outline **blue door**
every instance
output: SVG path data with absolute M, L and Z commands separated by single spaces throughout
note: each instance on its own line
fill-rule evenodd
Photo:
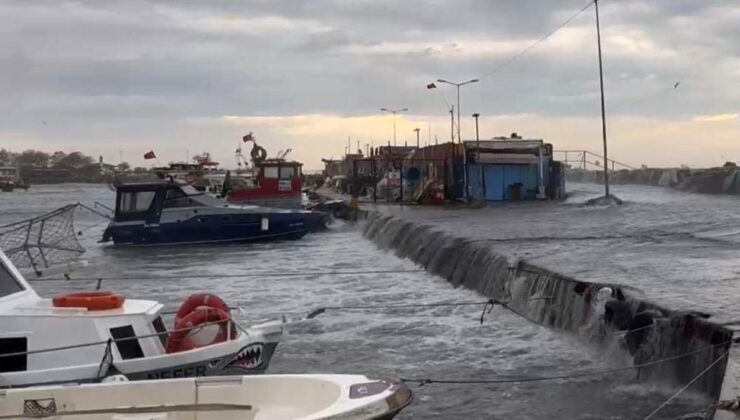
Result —
M 485 175 L 486 197 L 488 201 L 503 201 L 505 197 L 504 180 L 503 167 L 499 165 L 485 165 Z

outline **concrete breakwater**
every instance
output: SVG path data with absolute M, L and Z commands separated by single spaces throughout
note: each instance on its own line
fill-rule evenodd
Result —
M 650 168 L 631 170 L 620 170 L 614 171 L 609 174 L 610 183 L 617 184 L 634 184 L 669 187 L 684 191 L 711 194 L 719 194 L 740 195 L 740 171 L 734 164 L 723 167 L 703 169 L 673 168 L 664 169 Z M 575 169 L 569 169 L 566 174 L 566 180 L 572 182 L 584 182 L 603 183 L 603 171 L 599 171 Z
M 432 226 L 377 212 L 367 212 L 363 235 L 381 248 L 391 250 L 401 257 L 408 258 L 456 286 L 471 289 L 485 296 L 505 303 L 508 308 L 544 326 L 589 337 L 597 344 L 619 348 L 632 356 L 635 364 L 649 364 L 653 361 L 676 357 L 670 361 L 641 368 L 638 373 L 641 380 L 651 379 L 686 384 L 728 351 L 732 337 L 732 331 L 704 319 L 702 314 L 665 308 L 655 303 L 636 297 L 629 288 L 618 284 L 592 283 L 586 279 L 578 280 L 520 260 L 512 260 L 495 252 L 484 242 L 464 238 L 439 230 Z M 602 326 L 593 329 L 591 323 L 598 293 L 604 287 L 612 288 L 612 301 L 621 302 L 622 314 L 615 314 L 609 329 Z M 726 360 L 722 360 L 696 382 L 694 388 L 715 397 L 719 396 Z

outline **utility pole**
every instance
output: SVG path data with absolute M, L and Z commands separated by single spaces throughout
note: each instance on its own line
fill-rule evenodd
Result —
M 475 113 L 472 115 L 475 119 L 476 137 L 476 146 L 477 150 L 476 157 L 476 162 L 478 166 L 479 170 L 479 177 L 478 181 L 479 191 L 480 197 L 485 205 L 487 201 L 485 190 L 485 181 L 484 174 L 483 165 L 481 161 L 481 153 L 479 133 L 479 113 Z
M 603 143 L 604 169 L 604 178 L 605 196 L 607 199 L 610 197 L 609 184 L 608 164 L 607 143 L 607 137 L 606 124 L 605 109 L 604 86 L 603 74 L 602 53 L 600 31 L 598 0 L 594 0 L 596 19 L 599 66 L 600 91 L 601 95 L 602 132 Z
M 416 144 L 417 149 L 420 148 L 420 143 L 419 138 L 420 132 L 420 128 L 416 128 L 412 131 L 416 132 L 416 134 L 417 146 Z
M 451 142 L 454 143 L 454 106 L 452 106 L 449 111 L 451 118 Z

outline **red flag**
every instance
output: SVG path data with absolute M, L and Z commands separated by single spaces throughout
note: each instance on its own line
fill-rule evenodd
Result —
M 433 83 L 431 83 L 427 85 L 427 89 L 432 89 L 436 88 L 436 85 Z
M 156 155 L 155 154 L 153 151 L 150 151 L 145 154 L 144 155 L 144 159 L 148 160 L 151 159 L 156 159 Z

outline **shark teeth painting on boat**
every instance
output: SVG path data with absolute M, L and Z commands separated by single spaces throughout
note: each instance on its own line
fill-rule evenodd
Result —
M 263 344 L 261 343 L 253 343 L 241 349 L 234 358 L 230 360 L 226 366 L 226 368 L 234 368 L 249 369 L 247 370 L 258 368 L 262 365 L 263 361 L 262 362 Z

